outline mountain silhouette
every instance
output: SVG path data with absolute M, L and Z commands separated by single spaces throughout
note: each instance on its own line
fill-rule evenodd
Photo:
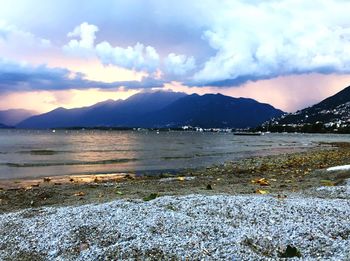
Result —
M 284 113 L 280 110 L 276 109 L 270 105 L 258 102 L 252 99 L 242 98 L 235 98 L 218 94 L 206 94 L 201 96 L 196 94 L 188 95 L 183 93 L 158 91 L 156 92 L 143 92 L 132 96 L 125 100 L 110 100 L 87 107 L 71 109 L 58 108 L 50 112 L 31 117 L 18 124 L 17 127 L 22 128 L 54 128 L 77 127 L 152 127 L 156 128 L 165 127 L 179 127 L 185 125 L 189 125 L 208 128 L 211 127 L 228 127 L 237 128 L 254 127 L 274 117 L 278 117 Z
M 10 110 L 6 110 L 0 111 L 0 122 L 5 125 L 10 126 L 14 126 L 20 122 L 38 113 L 29 110 L 21 109 L 8 109 Z
M 206 94 L 202 96 L 196 94 L 192 94 L 178 100 L 161 110 L 149 114 L 141 120 L 142 126 L 153 127 L 173 127 L 187 125 L 204 127 L 205 128 L 216 127 L 223 128 L 227 127 L 240 128 L 253 127 L 258 125 L 268 119 L 281 115 L 283 112 L 274 108 L 271 105 L 260 103 L 252 99 L 244 98 L 235 98 L 218 94 Z

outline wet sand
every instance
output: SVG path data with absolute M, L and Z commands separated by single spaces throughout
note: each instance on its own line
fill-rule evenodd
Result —
M 343 183 L 345 179 L 350 178 L 350 171 L 328 172 L 323 169 L 333 166 L 349 164 L 350 154 L 350 143 L 333 143 L 331 144 L 322 144 L 305 152 L 262 157 L 256 157 L 200 169 L 179 171 L 176 175 L 168 173 L 142 177 L 130 174 L 95 175 L 91 176 L 66 176 L 30 179 L 0 180 L 0 213 L 10 212 L 28 208 L 33 208 L 45 206 L 58 206 L 81 205 L 91 203 L 103 203 L 118 199 L 142 199 L 147 200 L 155 197 L 196 194 L 208 195 L 227 194 L 231 195 L 242 194 L 276 194 L 283 198 L 284 193 L 305 190 L 313 187 L 326 186 L 335 186 Z

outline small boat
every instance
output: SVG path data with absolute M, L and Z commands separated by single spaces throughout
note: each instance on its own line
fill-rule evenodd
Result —
M 240 136 L 260 136 L 264 134 L 260 132 L 235 132 L 232 134 Z

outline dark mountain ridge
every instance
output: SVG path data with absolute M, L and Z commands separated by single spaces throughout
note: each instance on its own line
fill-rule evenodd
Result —
M 267 104 L 260 103 L 252 99 L 240 98 L 235 98 L 218 94 L 208 94 L 200 96 L 196 94 L 188 95 L 181 93 L 159 91 L 153 92 L 140 93 L 132 96 L 126 100 L 110 101 L 99 103 L 89 107 L 70 109 L 59 108 L 44 114 L 32 117 L 20 123 L 17 127 L 22 128 L 47 128 L 84 127 L 154 127 L 158 128 L 163 127 L 177 127 L 188 125 L 203 127 L 230 127 L 237 128 L 254 127 L 271 118 L 280 116 L 283 112 Z
M 129 126 L 134 117 L 140 117 L 144 114 L 151 111 L 160 109 L 185 95 L 184 93 L 166 92 L 151 92 L 149 93 L 140 93 L 132 96 L 126 100 L 118 100 L 116 101 L 110 100 L 98 103 L 92 106 L 72 109 L 58 108 L 47 113 L 32 117 L 18 124 L 17 127 L 22 128 L 61 128 L 78 126 L 85 127 L 116 126 L 114 127 L 125 126 Z
M 192 94 L 176 101 L 163 109 L 159 111 L 150 114 L 141 121 L 144 126 L 151 127 L 173 127 L 186 125 L 199 126 L 205 128 L 218 127 L 222 128 L 229 127 L 240 128 L 253 127 L 262 123 L 265 119 L 269 119 L 282 114 L 283 112 L 274 108 L 271 105 L 260 103 L 252 99 L 244 98 L 235 98 L 218 94 L 206 94 L 202 96 L 196 94 Z
M 5 125 L 0 123 L 0 129 L 9 128 L 9 126 Z

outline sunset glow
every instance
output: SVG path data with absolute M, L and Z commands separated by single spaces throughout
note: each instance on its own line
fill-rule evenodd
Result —
M 0 109 L 17 108 L 34 109 L 39 112 L 44 112 L 60 107 L 72 108 L 90 105 L 108 99 L 124 99 L 137 92 L 155 89 L 168 89 L 190 93 L 220 93 L 236 97 L 249 97 L 272 105 L 283 110 L 291 112 L 313 104 L 349 85 L 350 75 L 349 28 L 346 24 L 348 3 L 343 1 L 322 0 L 315 10 L 304 2 L 284 1 L 279 4 L 275 1 L 260 3 L 241 1 L 206 2 L 203 6 L 196 3 L 179 2 L 160 6 L 157 1 L 144 2 L 107 0 L 102 4 L 97 1 L 86 1 L 82 10 L 80 4 L 67 1 L 54 1 L 49 4 L 35 1 L 16 0 L 10 4 L 2 4 L 0 11 Z M 301 15 L 317 19 L 318 24 L 306 21 L 299 23 Z M 33 18 L 40 13 L 40 24 Z M 256 17 L 254 21 L 246 18 L 252 15 Z M 281 16 L 282 11 L 287 13 Z

